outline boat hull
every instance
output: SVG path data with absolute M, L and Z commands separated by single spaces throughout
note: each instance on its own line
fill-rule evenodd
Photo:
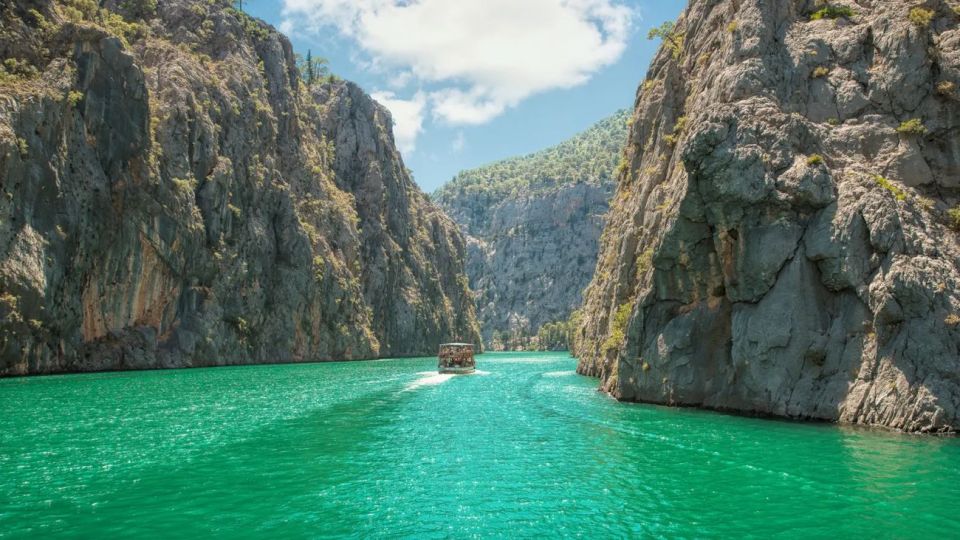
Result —
M 470 374 L 476 371 L 475 367 L 443 367 L 438 369 L 440 374 Z

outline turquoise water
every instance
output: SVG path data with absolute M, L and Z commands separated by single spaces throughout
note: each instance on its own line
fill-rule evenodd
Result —
M 617 403 L 596 392 L 596 381 L 574 374 L 575 361 L 564 354 L 509 353 L 478 356 L 480 375 L 437 376 L 433 359 L 94 374 L 0 380 L 0 537 L 324 537 L 328 536 L 445 538 L 502 536 L 669 537 L 957 537 L 960 533 L 960 441 L 729 416 L 709 412 Z

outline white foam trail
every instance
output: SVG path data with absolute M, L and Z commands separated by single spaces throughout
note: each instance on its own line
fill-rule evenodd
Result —
M 488 371 L 480 370 L 476 370 L 472 373 L 452 374 L 453 375 L 459 375 L 463 376 L 468 375 L 487 375 L 491 373 Z M 425 376 L 426 377 L 438 375 L 438 371 L 425 371 L 423 372 L 417 372 L 417 375 Z
M 539 358 L 524 358 L 498 358 L 492 359 L 498 364 L 534 364 L 553 363 L 557 361 L 557 357 Z
M 542 375 L 545 377 L 559 377 L 570 376 L 576 374 L 576 370 L 567 370 L 565 371 L 558 371 L 546 372 Z
M 439 374 L 435 372 L 423 372 L 426 373 L 430 373 L 430 376 L 424 376 L 417 380 L 410 383 L 405 387 L 405 391 L 413 390 L 425 386 L 431 386 L 441 384 L 454 376 L 454 374 Z

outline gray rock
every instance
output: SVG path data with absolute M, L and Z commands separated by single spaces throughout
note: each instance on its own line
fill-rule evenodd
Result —
M 569 140 L 538 153 L 506 160 L 460 174 L 434 194 L 434 199 L 459 224 L 468 241 L 467 273 L 474 291 L 484 342 L 491 348 L 546 346 L 531 339 L 545 324 L 561 322 L 562 327 L 582 300 L 581 292 L 589 281 L 597 255 L 598 243 L 614 182 L 613 178 L 626 132 L 627 112 L 621 111 Z
M 309 88 L 300 80 L 290 42 L 268 26 L 219 2 L 163 1 L 158 12 L 122 37 L 99 25 L 100 16 L 73 23 L 55 3 L 40 0 L 6 11 L 0 49 L 32 63 L 39 74 L 0 81 L 0 354 L 0 376 L 58 372 L 432 355 L 443 341 L 480 341 L 474 308 L 463 270 L 466 247 L 455 226 L 412 182 L 393 143 L 390 114 L 352 83 L 330 80 Z
M 602 387 L 620 399 L 872 425 L 917 432 L 954 432 L 960 424 L 960 247 L 945 211 L 960 204 L 955 130 L 960 126 L 957 96 L 948 83 L 960 83 L 959 17 L 946 2 L 927 2 L 937 15 L 930 27 L 918 27 L 906 17 L 910 6 L 893 0 L 853 5 L 856 15 L 849 19 L 810 21 L 816 3 L 745 1 L 692 1 L 677 23 L 685 38 L 682 55 L 660 50 L 638 95 L 627 155 L 632 167 L 621 176 L 601 245 L 598 266 L 587 290 L 576 345 L 580 372 L 602 378 Z M 899 133 L 895 128 L 914 117 L 923 121 L 925 134 Z M 820 65 L 829 69 L 825 76 L 812 76 Z

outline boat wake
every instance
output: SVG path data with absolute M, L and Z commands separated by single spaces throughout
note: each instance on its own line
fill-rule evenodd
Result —
M 562 371 L 554 371 L 542 373 L 544 377 L 560 377 L 571 376 L 576 374 L 576 370 L 566 370 Z
M 404 390 L 409 391 L 425 386 L 432 386 L 442 384 L 456 375 L 452 374 L 439 374 L 435 372 L 420 372 L 421 378 L 409 383 Z
M 407 384 L 403 391 L 414 390 L 421 387 L 428 386 L 433 386 L 441 384 L 456 376 L 490 375 L 490 371 L 476 370 L 475 372 L 463 374 L 440 374 L 435 371 L 426 371 L 416 373 L 422 377 Z

